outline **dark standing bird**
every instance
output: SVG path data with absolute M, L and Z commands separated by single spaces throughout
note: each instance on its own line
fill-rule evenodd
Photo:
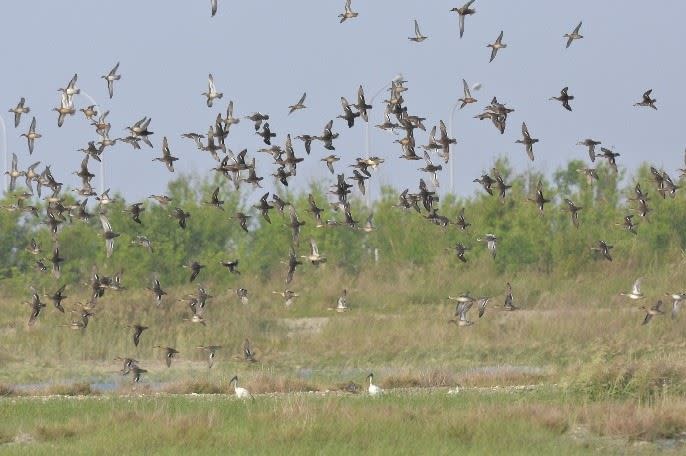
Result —
M 504 310 L 508 311 L 512 311 L 517 309 L 518 308 L 514 305 L 512 289 L 511 285 L 508 281 L 506 284 L 506 294 L 504 306 Z
M 475 0 L 470 0 L 459 8 L 455 7 L 450 10 L 452 12 L 456 12 L 459 17 L 459 33 L 461 39 L 464 32 L 464 22 L 466 16 L 475 14 L 476 10 L 471 7 Z
M 251 362 L 255 362 L 257 361 L 255 358 L 255 353 L 252 349 L 250 341 L 246 338 L 244 342 L 243 349 L 243 353 L 245 361 Z
M 211 6 L 211 17 L 213 17 L 216 15 L 218 8 L 218 0 L 210 0 Z

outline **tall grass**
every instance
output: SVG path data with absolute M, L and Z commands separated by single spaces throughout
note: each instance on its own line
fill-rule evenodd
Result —
M 0 449 L 10 454 L 103 453 L 225 454 L 228 449 L 236 453 L 283 454 L 408 454 L 555 454 L 566 455 L 589 454 L 654 454 L 659 448 L 659 439 L 677 439 L 686 429 L 685 401 L 681 398 L 651 406 L 607 400 L 591 404 L 549 392 L 495 393 L 487 395 L 466 392 L 456 396 L 442 394 L 392 395 L 374 399 L 360 396 L 288 396 L 242 401 L 219 396 L 186 397 L 106 398 L 80 400 L 58 399 L 39 401 L 32 399 L 0 400 L 0 417 L 3 421 L 2 440 L 8 442 L 23 440 Z M 632 443 L 639 440 L 658 443 L 636 446 Z

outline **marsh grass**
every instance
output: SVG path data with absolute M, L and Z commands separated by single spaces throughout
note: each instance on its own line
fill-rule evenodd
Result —
M 636 304 L 622 299 L 617 292 L 628 289 L 636 278 L 626 263 L 592 264 L 583 275 L 571 277 L 530 271 L 513 277 L 499 273 L 490 258 L 484 257 L 464 268 L 448 258 L 439 258 L 435 264 L 416 266 L 411 264 L 392 270 L 367 264 L 364 274 L 353 274 L 329 264 L 326 271 L 314 270 L 308 283 L 297 277 L 293 288 L 303 295 L 290 310 L 270 291 L 283 289 L 283 278 L 240 277 L 240 284 L 252 290 L 250 303 L 244 307 L 225 288 L 230 285 L 205 284 L 213 295 L 206 312 L 207 328 L 183 322 L 190 312 L 178 298 L 195 291 L 195 286 L 169 288 L 169 297 L 158 308 L 147 293 L 133 289 L 123 293 L 107 292 L 87 330 L 74 332 L 58 326 L 68 318 L 48 307 L 32 329 L 23 324 L 28 313 L 21 300 L 10 299 L 0 318 L 0 381 L 9 386 L 25 383 L 70 383 L 87 377 L 90 382 L 115 382 L 128 391 L 130 378 L 119 377 L 117 356 L 134 357 L 148 371 L 142 382 L 169 384 L 173 391 L 225 391 L 227 379 L 236 374 L 256 392 L 327 390 L 350 380 L 362 385 L 367 373 L 374 371 L 376 381 L 385 388 L 404 387 L 501 386 L 560 382 L 592 399 L 631 398 L 642 401 L 658 400 L 662 390 L 686 393 L 686 343 L 682 342 L 686 315 L 657 317 L 648 325 L 641 326 L 643 315 Z M 472 310 L 473 326 L 461 329 L 447 323 L 455 308 L 445 297 L 469 290 L 475 295 L 494 296 L 481 320 Z M 653 296 L 686 281 L 684 268 L 664 266 L 670 272 L 644 274 L 644 292 Z M 344 286 L 348 289 L 352 311 L 340 314 L 328 310 Z M 512 282 L 519 311 L 502 311 L 504 281 Z M 173 346 L 182 351 L 169 370 L 165 366 L 155 344 Z M 207 369 L 204 352 L 194 347 L 212 344 L 222 345 L 212 369 Z M 260 361 L 254 364 L 241 361 L 242 342 L 249 337 Z M 132 322 L 150 325 L 137 348 L 133 346 L 129 327 Z M 70 306 L 84 298 L 76 289 L 65 305 Z
M 193 397 L 168 396 L 133 398 L 104 397 L 83 399 L 57 398 L 44 401 L 28 398 L 0 399 L 0 416 L 4 423 L 0 437 L 5 442 L 14 442 L 18 435 L 29 435 L 24 443 L 2 448 L 10 453 L 52 454 L 56 452 L 141 454 L 155 452 L 169 454 L 225 454 L 227 448 L 240 453 L 281 454 L 357 454 L 364 452 L 375 454 L 444 454 L 457 451 L 461 454 L 617 454 L 653 454 L 660 448 L 652 443 L 662 439 L 679 439 L 686 428 L 686 399 L 674 396 L 660 404 L 639 405 L 623 400 L 603 400 L 589 404 L 576 396 L 550 390 L 513 393 L 497 392 L 490 394 L 467 392 L 454 396 L 438 393 L 394 394 L 378 398 L 355 395 L 330 396 L 286 395 L 275 397 L 259 397 L 254 401 L 243 401 L 220 395 Z M 589 432 L 581 437 L 572 431 L 581 426 Z M 633 442 L 648 442 L 638 448 Z
M 15 388 L 9 385 L 4 384 L 0 383 L 0 397 L 7 397 L 16 396 L 18 393 Z
M 65 383 L 50 385 L 42 389 L 37 390 L 34 394 L 39 395 L 77 396 L 87 396 L 100 394 L 93 389 L 89 383 L 76 382 L 78 383 Z

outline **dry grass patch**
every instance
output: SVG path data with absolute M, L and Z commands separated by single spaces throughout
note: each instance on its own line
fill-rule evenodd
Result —
M 677 399 L 664 404 L 652 407 L 628 403 L 603 403 L 589 404 L 582 409 L 578 418 L 590 427 L 593 432 L 602 436 L 626 438 L 630 440 L 639 440 L 652 441 L 663 438 L 674 438 L 686 432 L 686 401 Z
M 539 384 L 550 380 L 550 375 L 539 369 L 504 366 L 500 367 L 488 368 L 466 372 L 457 376 L 456 383 L 464 387 L 484 387 L 507 386 L 530 385 Z
M 446 369 L 431 369 L 417 372 L 409 370 L 386 376 L 381 383 L 382 387 L 387 389 L 400 388 L 419 388 L 442 387 L 446 387 L 455 385 L 457 378 L 453 371 Z
M 287 377 L 270 375 L 261 373 L 245 379 L 245 385 L 253 394 L 272 393 L 312 392 L 321 390 L 319 386 L 311 384 L 304 380 Z
M 682 379 L 686 378 L 686 366 L 682 364 L 677 365 L 671 362 L 644 360 L 640 362 L 627 362 L 620 360 L 609 362 L 600 360 L 585 366 L 581 369 L 572 373 L 572 379 L 570 383 L 573 390 L 583 393 L 593 400 L 608 398 L 633 398 L 642 401 L 654 402 L 668 392 L 681 394 L 686 393 L 686 382 Z
M 18 393 L 12 386 L 4 384 L 0 384 L 0 397 L 9 397 L 16 396 L 19 394 Z
M 91 387 L 90 383 L 74 383 L 72 384 L 57 384 L 48 386 L 39 394 L 46 395 L 75 396 L 83 396 L 98 395 L 99 393 Z
M 189 381 L 183 381 L 165 385 L 162 391 L 171 394 L 225 394 L 230 393 L 228 386 L 223 386 L 201 380 L 193 380 Z
M 81 434 L 85 434 L 89 432 L 89 426 L 81 420 L 74 418 L 66 422 L 55 424 L 38 424 L 32 434 L 36 440 L 46 442 L 60 441 L 61 440 L 77 437 Z

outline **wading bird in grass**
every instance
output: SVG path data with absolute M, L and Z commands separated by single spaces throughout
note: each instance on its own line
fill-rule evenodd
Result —
M 250 392 L 245 388 L 238 386 L 238 377 L 236 374 L 230 381 L 230 385 L 232 385 L 234 389 L 235 396 L 239 399 L 246 399 L 250 398 L 254 400 L 254 398 Z
M 367 377 L 369 384 L 368 388 L 368 392 L 370 396 L 377 396 L 383 394 L 383 389 L 377 385 L 373 384 L 373 380 L 374 374 L 370 373 Z

